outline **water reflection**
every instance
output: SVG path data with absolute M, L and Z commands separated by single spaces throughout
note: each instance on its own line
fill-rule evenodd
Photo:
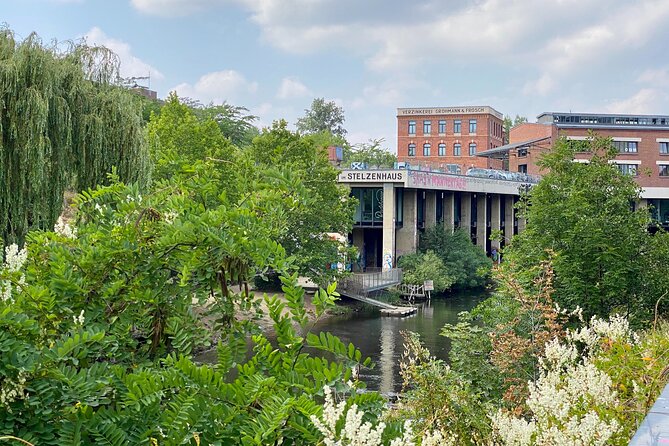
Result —
M 438 334 L 445 323 L 457 323 L 457 313 L 471 309 L 486 296 L 480 295 L 461 295 L 446 298 L 435 298 L 423 304 L 415 315 L 405 318 L 382 316 L 378 313 L 354 314 L 349 317 L 322 321 L 314 327 L 314 332 L 327 331 L 339 337 L 345 343 L 351 342 L 360 349 L 364 357 L 370 356 L 376 365 L 373 369 L 364 369 L 360 371 L 360 378 L 367 383 L 367 388 L 384 392 L 397 392 L 401 390 L 402 381 L 399 372 L 399 363 L 404 349 L 401 331 L 411 331 L 419 333 L 424 344 L 435 357 L 447 360 L 447 353 L 450 346 L 447 339 Z

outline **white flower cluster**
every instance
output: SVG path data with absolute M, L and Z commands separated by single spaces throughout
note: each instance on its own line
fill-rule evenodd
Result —
M 64 237 L 72 239 L 76 239 L 77 233 L 77 229 L 69 224 L 60 216 L 54 227 L 54 232 Z
M 545 357 L 540 359 L 540 376 L 537 381 L 529 383 L 529 396 L 526 402 L 532 414 L 529 420 L 513 417 L 500 410 L 492 419 L 496 434 L 504 445 L 523 446 L 551 444 L 570 446 L 583 445 L 604 446 L 620 427 L 615 419 L 601 415 L 596 409 L 604 409 L 617 405 L 617 395 L 610 377 L 594 365 L 592 358 L 602 340 L 630 340 L 629 326 L 624 318 L 614 316 L 608 322 L 593 317 L 589 326 L 567 334 L 567 344 L 562 344 L 556 338 L 545 345 Z M 584 343 L 586 348 L 580 361 L 575 342 Z
M 8 273 L 17 273 L 23 266 L 27 259 L 27 251 L 25 248 L 20 250 L 16 244 L 12 244 L 5 247 L 5 255 L 4 270 Z M 0 299 L 5 302 L 12 301 L 12 283 L 8 280 L 0 282 Z M 21 285 L 25 279 L 22 274 L 17 280 Z
M 614 315 L 608 321 L 593 316 L 589 325 L 574 331 L 567 332 L 567 341 L 583 343 L 587 348 L 586 353 L 590 355 L 596 352 L 601 342 L 606 339 L 611 341 L 638 342 L 638 338 L 630 329 L 627 319 L 622 316 Z
M 0 407 L 4 407 L 10 412 L 9 404 L 16 400 L 25 398 L 25 392 L 26 372 L 20 371 L 15 381 L 11 379 L 4 378 L 0 387 Z
M 332 389 L 328 386 L 324 386 L 325 402 L 322 417 L 311 416 L 311 421 L 324 437 L 324 445 L 329 446 L 382 446 L 382 434 L 386 427 L 385 422 L 379 422 L 375 427 L 369 422 L 362 423 L 364 413 L 358 410 L 357 404 L 351 405 L 345 415 L 345 423 L 338 434 L 336 425 L 344 413 L 346 404 L 343 400 L 335 404 Z M 392 439 L 390 446 L 415 446 L 411 423 L 408 419 L 405 423 L 402 436 Z M 439 431 L 426 433 L 421 442 L 422 446 L 447 446 L 454 443 L 447 442 Z
M 81 310 L 79 316 L 73 316 L 73 320 L 74 324 L 79 326 L 83 326 L 85 322 L 84 311 L 85 310 Z

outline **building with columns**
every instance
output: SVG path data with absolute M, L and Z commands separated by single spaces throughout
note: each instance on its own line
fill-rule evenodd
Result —
M 522 190 L 530 185 L 516 181 L 476 177 L 433 172 L 397 169 L 393 170 L 346 170 L 339 175 L 339 182 L 347 184 L 358 201 L 351 241 L 357 248 L 361 256 L 357 269 L 382 268 L 386 269 L 394 267 L 399 256 L 417 251 L 420 233 L 427 228 L 440 224 L 449 229 L 462 228 L 470 233 L 473 242 L 488 252 L 493 248 L 498 248 L 524 227 L 522 222 L 516 218 L 514 207 Z M 490 235 L 497 230 L 502 231 L 503 237 L 502 241 L 489 241 Z

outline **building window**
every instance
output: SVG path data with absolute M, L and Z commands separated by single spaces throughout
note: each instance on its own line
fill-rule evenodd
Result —
M 521 173 L 527 174 L 527 164 L 519 164 L 518 167 L 518 172 Z
M 635 164 L 617 164 L 617 166 L 621 173 L 624 174 L 632 176 L 637 176 L 638 172 L 637 171 L 637 165 Z
M 411 134 L 415 135 L 416 133 L 416 121 L 409 121 L 408 124 L 408 133 Z
M 461 156 L 461 144 L 459 143 L 455 143 L 453 147 L 453 155 L 456 156 Z
M 445 156 L 446 154 L 446 146 L 444 143 L 440 143 L 438 146 L 438 155 L 441 156 Z
M 619 153 L 638 153 L 638 142 L 634 141 L 614 141 L 613 144 Z
M 669 177 L 669 165 L 660 165 L 658 166 L 659 170 L 659 176 L 662 177 Z
M 455 120 L 454 123 L 454 133 L 458 134 L 461 133 L 461 120 Z
M 669 154 L 669 142 L 660 142 L 659 145 L 659 153 L 662 154 Z
M 476 143 L 470 143 L 469 146 L 469 156 L 473 156 L 476 155 L 477 146 Z
M 520 158 L 525 157 L 527 157 L 528 152 L 527 148 L 519 148 L 517 152 L 517 156 Z
M 441 120 L 438 122 L 439 130 L 438 128 L 439 134 L 445 134 L 446 132 L 446 120 Z
M 408 146 L 408 156 L 415 156 L 416 150 L 416 146 L 414 143 L 410 143 Z
M 429 143 L 425 143 L 424 145 L 423 143 L 423 156 L 430 156 L 430 150 L 431 146 Z
M 469 133 L 471 134 L 475 134 L 477 131 L 477 120 L 469 120 Z
M 431 132 L 431 121 L 427 120 L 423 121 L 423 133 L 427 135 L 429 135 Z

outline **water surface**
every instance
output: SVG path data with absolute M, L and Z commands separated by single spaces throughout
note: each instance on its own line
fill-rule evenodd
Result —
M 432 355 L 440 359 L 447 359 L 449 340 L 438 334 L 445 323 L 456 323 L 458 312 L 471 310 L 475 305 L 483 300 L 486 296 L 482 294 L 461 295 L 437 297 L 422 304 L 415 315 L 403 318 L 380 315 L 377 310 L 361 313 L 354 313 L 346 317 L 329 318 L 318 323 L 313 330 L 314 334 L 324 330 L 337 336 L 347 345 L 350 341 L 361 350 L 363 357 L 371 357 L 375 364 L 375 368 L 361 370 L 360 378 L 367 383 L 367 388 L 385 393 L 397 392 L 401 390 L 402 380 L 399 373 L 399 363 L 404 349 L 401 331 L 412 331 L 420 334 L 421 339 Z

